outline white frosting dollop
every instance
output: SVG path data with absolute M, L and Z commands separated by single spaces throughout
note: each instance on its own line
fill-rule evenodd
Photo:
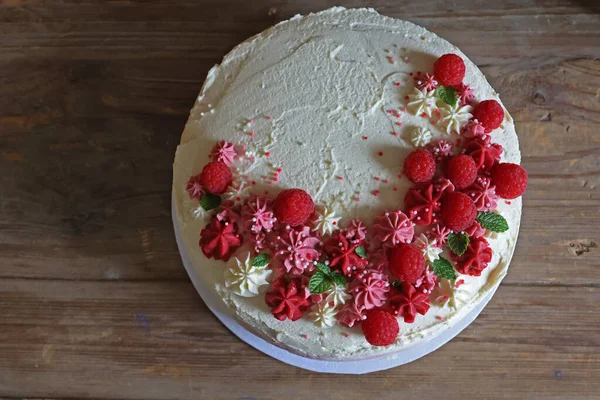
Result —
M 411 135 L 410 139 L 412 144 L 416 147 L 423 147 L 427 145 L 432 139 L 432 133 L 427 127 L 419 126 L 413 129 Z
M 413 111 L 415 115 L 420 115 L 424 113 L 429 117 L 431 117 L 431 111 L 436 105 L 437 98 L 434 90 L 428 91 L 425 89 L 419 89 L 415 87 L 412 92 L 409 96 L 408 108 Z
M 260 287 L 269 284 L 268 279 L 272 276 L 272 271 L 265 266 L 261 267 L 252 266 L 252 260 L 250 252 L 247 252 L 246 261 L 241 261 L 236 257 L 232 257 L 229 262 L 224 274 L 226 287 L 236 294 L 243 297 L 253 297 L 258 295 Z
M 336 216 L 335 212 L 326 206 L 321 206 L 316 208 L 315 213 L 316 217 L 313 222 L 313 226 L 312 230 L 317 232 L 321 234 L 322 236 L 331 234 L 337 227 L 341 217 Z
M 347 293 L 345 287 L 335 284 L 332 285 L 332 289 L 327 296 L 325 300 L 328 303 L 333 303 L 333 307 L 338 307 L 346 303 L 347 300 L 349 300 L 353 297 Z
M 472 116 L 471 111 L 472 111 L 472 107 L 468 105 L 460 106 L 458 103 L 454 106 L 444 103 L 440 101 L 441 105 L 439 109 L 440 111 L 441 119 L 440 121 L 446 129 L 446 133 L 451 134 L 449 133 L 455 132 L 459 133 L 461 129 L 469 120 Z
M 336 317 L 337 312 L 335 307 L 331 305 L 326 301 L 322 301 L 322 302 L 314 305 L 309 315 L 313 320 L 316 325 L 322 328 L 330 328 L 334 326 L 337 322 Z
M 432 262 L 439 258 L 439 254 L 443 253 L 443 249 L 439 247 L 436 247 L 436 239 L 429 239 L 425 234 L 421 234 L 415 241 L 415 246 L 417 246 L 422 252 L 427 261 Z
M 250 191 L 250 187 L 245 181 L 240 179 L 233 182 L 228 188 L 224 194 L 223 197 L 227 200 L 232 202 L 236 205 L 243 203 L 243 201 L 247 199 Z

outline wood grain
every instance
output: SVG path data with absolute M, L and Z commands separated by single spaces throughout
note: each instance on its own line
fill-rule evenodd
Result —
M 480 66 L 517 122 L 525 168 L 531 173 L 518 246 L 509 273 L 492 302 L 467 330 L 440 350 L 412 364 L 361 378 L 308 373 L 272 360 L 237 340 L 212 316 L 194 291 L 179 260 L 170 219 L 170 191 L 173 155 L 188 114 L 208 70 L 236 44 L 283 19 L 336 5 L 329 1 L 267 1 L 211 0 L 84 1 L 0 0 L 0 246 L 0 397 L 15 398 L 213 399 L 319 397 L 335 399 L 361 399 L 376 393 L 381 397 L 480 398 L 592 399 L 600 396 L 600 236 L 600 9 L 598 1 L 527 0 L 516 3 L 481 1 L 346 1 L 345 7 L 370 6 L 385 14 L 419 23 L 457 45 Z

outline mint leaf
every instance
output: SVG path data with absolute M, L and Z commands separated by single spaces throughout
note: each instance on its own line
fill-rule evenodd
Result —
M 269 264 L 269 258 L 268 254 L 263 253 L 258 255 L 254 258 L 252 262 L 252 266 L 259 267 L 263 267 Z
M 206 193 L 200 200 L 199 204 L 205 211 L 209 211 L 218 207 L 221 203 L 221 197 L 217 195 L 209 193 Z
M 441 99 L 444 102 L 452 106 L 453 107 L 455 107 L 458 101 L 458 97 L 455 89 L 451 86 L 441 86 L 437 89 L 436 93 L 437 97 Z
M 311 278 L 309 282 L 309 287 L 310 293 L 315 294 L 320 294 L 326 292 L 331 286 L 331 281 L 327 275 L 320 271 L 317 271 Z
M 317 262 L 316 266 L 318 270 L 327 276 L 329 276 L 332 274 L 331 270 L 329 266 L 323 263 Z
M 332 278 L 334 283 L 339 286 L 345 287 L 347 282 L 345 276 L 339 273 L 335 272 L 331 275 L 331 279 Z
M 367 258 L 367 254 L 365 248 L 362 246 L 360 246 L 355 249 L 355 253 L 361 257 L 361 258 L 365 259 Z
M 439 257 L 439 258 L 435 260 L 432 264 L 432 268 L 434 273 L 440 278 L 449 279 L 447 280 L 452 280 L 456 279 L 456 273 L 451 263 L 443 257 Z
M 506 232 L 509 228 L 508 224 L 505 218 L 502 216 L 493 212 L 479 212 L 477 216 L 477 220 L 483 228 L 493 232 Z
M 468 236 L 464 232 L 459 234 L 450 233 L 448 236 L 447 241 L 449 247 L 453 252 L 459 256 L 462 256 L 465 252 L 468 246 L 470 240 Z

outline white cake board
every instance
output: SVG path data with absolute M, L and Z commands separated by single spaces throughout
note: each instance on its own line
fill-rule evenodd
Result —
M 271 344 L 250 332 L 238 323 L 235 317 L 231 315 L 229 307 L 204 284 L 190 260 L 186 252 L 176 215 L 174 201 L 172 201 L 172 216 L 177 243 L 184 266 L 194 286 L 207 306 L 213 313 L 229 330 L 246 343 L 260 351 L 282 362 L 301 368 L 317 372 L 343 374 L 362 374 L 384 370 L 403 365 L 418 359 L 438 349 L 460 333 L 464 329 L 475 319 L 491 299 L 497 287 L 493 289 L 491 293 L 483 299 L 477 307 L 453 326 L 431 340 L 418 344 L 407 349 L 399 351 L 393 354 L 360 361 L 325 361 L 308 358 L 295 354 Z

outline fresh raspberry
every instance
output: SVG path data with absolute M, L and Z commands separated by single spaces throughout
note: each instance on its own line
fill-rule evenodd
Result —
M 458 155 L 458 156 L 451 157 L 446 166 L 446 176 L 454 185 L 456 189 L 464 189 L 472 185 L 475 181 L 477 177 L 477 171 L 478 169 L 476 164 L 472 157 L 465 155 Z
M 423 149 L 419 149 L 410 153 L 404 162 L 404 172 L 409 180 L 415 183 L 424 183 L 430 181 L 433 177 L 436 167 L 435 159 L 429 151 Z
M 452 54 L 445 54 L 437 59 L 434 64 L 434 77 L 436 78 L 440 85 L 447 86 L 453 86 L 461 84 L 465 74 L 466 69 L 463 60 L 458 55 Z
M 232 174 L 229 168 L 225 163 L 218 161 L 214 161 L 207 164 L 203 169 L 200 175 L 201 182 L 207 192 L 214 194 L 223 194 L 232 181 Z
M 497 101 L 493 100 L 485 100 L 478 104 L 475 108 L 473 112 L 473 117 L 481 123 L 485 129 L 485 132 L 488 133 L 497 128 L 501 125 L 504 119 L 504 111 L 501 105 Z
M 513 199 L 519 197 L 526 191 L 528 179 L 528 174 L 522 167 L 516 164 L 508 163 L 501 163 L 496 165 L 492 168 L 491 175 L 492 182 L 496 187 L 495 191 L 501 198 L 508 199 Z
M 281 192 L 274 201 L 273 207 L 275 215 L 280 222 L 292 226 L 296 226 L 304 224 L 314 211 L 314 204 L 312 199 L 308 193 L 300 189 L 289 189 Z
M 463 193 L 455 191 L 447 194 L 442 205 L 442 218 L 446 226 L 454 231 L 461 232 L 470 227 L 475 221 L 477 214 L 476 206 L 469 196 Z
M 394 277 L 402 282 L 415 283 L 424 274 L 426 267 L 426 263 L 422 252 L 415 246 L 408 244 L 402 244 L 391 249 L 388 254 L 389 268 L 390 272 Z
M 397 320 L 394 316 L 387 312 L 379 309 L 375 309 L 366 313 L 366 318 L 362 323 L 362 331 L 367 341 L 374 346 L 387 346 L 392 344 L 396 339 L 400 330 Z

